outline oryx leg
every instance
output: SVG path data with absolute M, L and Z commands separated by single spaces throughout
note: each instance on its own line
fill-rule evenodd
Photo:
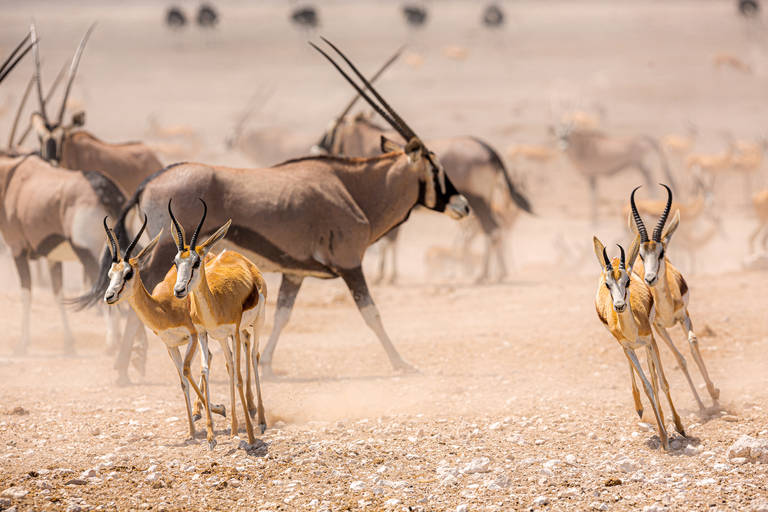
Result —
M 592 225 L 596 227 L 598 222 L 599 215 L 598 208 L 599 199 L 598 195 L 597 180 L 595 176 L 588 176 L 587 178 L 590 191 L 591 201 L 591 219 Z
M 22 355 L 26 354 L 29 344 L 30 332 L 31 288 L 31 278 L 29 265 L 29 261 L 24 253 L 14 257 L 14 261 L 19 278 L 21 290 L 22 317 L 21 322 L 21 337 L 14 349 L 14 355 Z
M 666 378 L 660 358 L 658 346 L 653 336 L 648 351 L 648 357 L 654 362 L 654 366 L 656 367 L 662 388 L 667 398 L 671 411 L 673 415 L 673 419 L 676 429 L 681 435 L 686 436 L 682 422 L 673 403 L 668 382 Z
M 348 270 L 343 270 L 339 272 L 347 285 L 362 316 L 369 327 L 376 334 L 392 365 L 395 369 L 410 372 L 416 371 L 414 367 L 404 361 L 395 348 L 384 329 L 379 312 L 369 292 L 361 267 Z
M 717 406 L 720 393 L 719 389 L 714 384 L 711 380 L 701 354 L 700 352 L 698 339 L 693 329 L 691 318 L 686 308 L 682 322 L 682 326 L 687 335 L 689 346 L 694 359 L 705 381 L 709 393 L 713 401 L 715 406 Z
M 241 403 L 243 407 L 248 438 L 248 444 L 255 444 L 255 437 L 253 432 L 253 428 L 243 384 L 243 380 L 241 370 L 241 353 L 243 348 L 241 337 L 240 325 L 238 321 L 235 326 L 234 335 L 234 345 L 233 349 L 234 353 L 234 370 L 236 379 L 236 383 Z
M 263 434 L 267 428 L 265 416 L 265 409 L 263 403 L 259 373 L 259 361 L 260 357 L 259 348 L 261 327 L 263 326 L 265 314 L 265 300 L 263 296 L 260 296 L 260 310 L 254 323 L 252 329 L 253 334 L 252 357 L 252 362 L 255 381 L 257 404 L 257 418 L 260 431 Z
M 65 307 L 62 301 L 62 288 L 63 282 L 62 263 L 59 261 L 52 261 L 48 260 L 48 266 L 52 289 L 55 301 L 59 310 L 60 318 L 62 324 L 64 343 L 64 350 L 65 354 L 74 354 L 74 338 L 71 332 L 67 316 Z
M 397 249 L 400 230 L 400 227 L 396 227 L 389 232 L 386 236 L 388 240 L 388 249 L 390 254 L 391 268 L 390 277 L 385 281 L 389 284 L 394 284 L 398 278 L 398 266 Z M 383 280 L 383 272 L 381 276 Z
M 657 332 L 665 342 L 675 357 L 679 366 L 684 374 L 696 401 L 701 411 L 705 409 L 690 375 L 687 367 L 687 363 L 684 357 L 674 344 L 667 330 L 659 325 L 654 325 Z
M 497 262 L 498 268 L 498 274 L 495 282 L 502 282 L 508 275 L 505 259 L 504 242 L 504 234 L 503 229 L 500 228 L 493 232 L 491 236 L 493 253 Z
M 633 367 L 632 362 L 628 357 L 629 368 L 631 380 L 632 390 L 633 397 L 636 411 L 639 416 L 642 420 L 643 408 L 638 387 L 637 386 L 635 378 L 635 373 Z
M 192 415 L 192 409 L 189 391 L 189 385 L 188 378 L 185 374 L 184 362 L 183 362 L 180 351 L 178 347 L 167 347 L 167 350 L 177 370 L 181 387 L 184 395 L 186 410 L 188 419 L 189 437 L 194 440 L 196 433 Z M 196 340 L 191 340 L 190 344 L 196 343 Z
M 652 385 L 644 373 L 637 357 L 633 349 L 624 348 L 625 353 L 629 360 L 632 366 L 642 382 L 647 396 L 650 402 L 656 418 L 659 435 L 661 443 L 665 450 L 669 451 L 669 444 L 668 437 L 664 423 L 660 415 L 660 409 L 657 397 L 654 393 Z
M 490 273 L 490 261 L 494 243 L 493 236 L 499 227 L 493 217 L 493 213 L 490 204 L 486 198 L 470 194 L 467 198 L 471 206 L 476 219 L 477 225 L 476 230 L 481 231 L 484 235 L 484 240 L 485 244 L 481 272 L 474 282 L 478 283 L 487 281 Z M 470 244 L 468 242 L 464 247 L 466 257 L 470 254 L 471 250 Z M 465 261 L 469 259 L 468 256 Z
M 207 332 L 199 332 L 197 336 L 201 351 L 201 370 L 203 381 L 204 390 L 203 399 L 206 415 L 206 419 L 207 439 L 210 451 L 216 446 L 216 444 L 213 427 L 213 422 L 211 414 L 210 399 L 210 386 L 209 377 L 210 365 Z M 196 387 L 193 379 L 187 379 L 193 387 Z M 234 409 L 232 412 L 234 417 Z M 196 389 L 197 392 L 201 391 Z
M 295 302 L 296 297 L 304 277 L 290 274 L 283 274 L 277 302 L 273 328 L 261 359 L 263 376 L 268 377 L 273 376 L 272 363 L 274 352 L 281 333 L 283 329 L 288 322 Z
M 761 245 L 764 252 L 768 247 L 768 225 L 766 225 L 765 227 L 764 225 L 764 230 L 761 242 Z

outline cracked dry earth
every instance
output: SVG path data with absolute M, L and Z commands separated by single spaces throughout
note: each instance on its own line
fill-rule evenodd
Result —
M 674 395 L 689 437 L 674 436 L 670 454 L 661 451 L 649 411 L 642 422 L 634 413 L 624 356 L 593 315 L 594 276 L 559 283 L 564 305 L 554 317 L 548 307 L 551 283 L 522 281 L 500 286 L 378 287 L 374 291 L 389 329 L 404 355 L 419 366 L 419 375 L 393 375 L 372 336 L 366 330 L 340 283 L 308 282 L 275 359 L 279 379 L 263 384 L 269 425 L 258 446 L 243 449 L 244 432 L 231 439 L 227 420 L 215 416 L 218 445 L 210 452 L 203 436 L 187 441 L 186 420 L 175 371 L 158 341 L 151 338 L 147 375 L 129 387 L 115 388 L 109 358 L 101 354 L 100 318 L 89 312 L 75 314 L 84 341 L 80 357 L 56 358 L 55 327 L 37 326 L 33 356 L 2 359 L 0 398 L 5 409 L 0 419 L 2 507 L 19 510 L 458 510 L 768 510 L 768 417 L 766 413 L 765 336 L 761 309 L 750 308 L 743 288 L 764 289 L 768 277 L 757 273 L 693 278 L 692 289 L 697 290 L 693 314 L 708 335 L 701 337 L 702 351 L 721 394 L 721 408 L 699 416 L 691 393 L 666 348 L 662 350 Z M 222 404 L 228 395 L 219 354 L 214 354 L 213 397 Z M 12 296 L 1 296 L 4 314 L 14 317 L 17 307 Z M 702 384 L 701 397 L 711 403 Z M 51 306 L 41 297 L 40 309 Z

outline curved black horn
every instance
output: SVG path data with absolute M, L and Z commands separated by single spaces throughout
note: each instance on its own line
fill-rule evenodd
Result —
M 647 230 L 637 209 L 634 197 L 637 190 L 642 187 L 638 186 L 632 191 L 630 199 L 631 207 L 634 220 L 636 226 L 641 237 L 641 241 L 644 243 L 649 241 Z
M 107 223 L 108 216 L 104 216 L 103 223 L 111 247 L 112 261 L 114 263 L 118 261 L 119 253 L 118 246 L 111 229 Z
M 607 254 L 605 247 L 603 247 L 603 257 L 605 262 L 606 268 L 606 270 L 608 270 L 612 269 L 612 265 L 610 260 Z
M 147 223 L 148 219 L 145 213 L 143 224 L 135 238 L 132 241 L 125 251 L 124 256 L 123 255 L 124 260 L 128 260 L 139 239 L 145 230 Z
M 666 203 L 665 208 L 654 230 L 653 235 L 653 240 L 656 242 L 660 242 L 663 228 L 666 222 L 671 208 L 672 200 L 672 191 L 668 186 L 664 184 L 659 184 L 666 189 L 668 197 Z
M 620 264 L 619 268 L 623 270 L 627 269 L 626 268 L 625 263 L 626 265 L 625 258 L 625 253 L 623 248 L 621 245 L 617 244 L 618 249 L 619 247 L 620 253 Z
M 68 98 L 79 64 L 83 50 L 88 39 L 96 25 L 94 22 L 88 29 L 81 40 L 79 45 L 72 59 L 69 71 L 68 79 L 58 116 L 57 123 L 60 125 L 63 121 L 66 108 L 66 105 Z
M 190 250 L 194 250 L 196 246 L 198 237 L 201 229 L 205 220 L 207 213 L 207 205 L 202 198 L 198 198 L 202 204 L 204 209 L 203 214 L 199 223 L 194 232 L 190 241 Z
M 174 228 L 177 234 L 177 247 L 179 252 L 183 252 L 185 244 L 183 228 L 180 225 L 173 213 L 171 205 L 172 201 L 172 197 L 168 203 L 168 211 Z
M 35 44 L 34 42 L 27 46 L 17 57 L 17 54 L 26 43 L 30 40 L 31 34 L 28 32 L 24 39 L 17 46 L 0 66 L 0 83 L 10 73 L 21 60 L 25 57 Z
M 48 117 L 45 108 L 45 103 L 43 95 L 41 79 L 40 60 L 38 38 L 35 24 L 33 22 L 30 26 L 30 32 L 32 40 L 33 50 L 35 65 L 35 76 L 40 112 L 46 124 L 49 124 Z
M 352 70 L 380 103 L 390 114 L 393 119 L 398 123 L 399 129 L 393 125 L 399 131 L 403 131 L 406 133 L 401 133 L 406 140 L 416 137 L 415 133 L 407 124 L 376 90 L 365 77 L 343 53 L 332 43 L 322 36 L 321 39 L 325 42 L 349 65 Z

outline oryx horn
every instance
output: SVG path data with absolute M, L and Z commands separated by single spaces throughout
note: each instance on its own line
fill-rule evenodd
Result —
M 87 41 L 96 24 L 94 22 L 88 29 L 82 38 L 73 57 L 70 65 L 68 79 L 58 116 L 57 123 L 59 126 L 63 121 L 64 115 L 65 113 L 67 100 L 78 68 L 81 56 Z
M 30 32 L 32 41 L 35 66 L 35 75 L 36 87 L 40 112 L 46 124 L 50 124 L 48 118 L 45 107 L 45 102 L 43 95 L 41 79 L 40 60 L 37 31 L 34 22 L 30 26 Z
M 22 47 L 31 39 L 31 34 L 28 32 L 24 38 L 17 46 L 0 66 L 0 83 L 7 76 L 35 45 L 34 41 L 28 46 L 22 50 Z

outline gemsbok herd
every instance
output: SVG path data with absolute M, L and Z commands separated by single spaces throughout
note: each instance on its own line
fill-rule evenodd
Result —
M 231 435 L 238 435 L 238 399 L 250 445 L 256 442 L 253 422 L 262 434 L 267 427 L 260 377 L 273 377 L 272 360 L 281 333 L 288 322 L 304 278 L 343 279 L 363 319 L 377 337 L 395 371 L 417 371 L 397 351 L 385 328 L 361 268 L 365 251 L 379 240 L 397 241 L 397 231 L 417 205 L 461 220 L 473 212 L 476 224 L 487 240 L 479 280 L 488 279 L 491 258 L 495 258 L 503 278 L 502 219 L 495 212 L 494 199 L 501 188 L 517 211 L 533 212 L 533 207 L 510 176 L 496 150 L 476 136 L 423 140 L 371 84 L 399 56 L 399 51 L 369 81 L 336 45 L 323 38 L 330 51 L 310 43 L 355 90 L 355 98 L 331 124 L 310 156 L 294 158 L 268 168 L 244 169 L 185 162 L 163 166 L 155 154 L 142 143 L 110 144 L 81 129 L 86 116 L 80 111 L 65 125 L 67 102 L 91 27 L 80 42 L 68 67 L 62 103 L 53 118 L 45 106 L 59 80 L 47 93 L 42 89 L 39 36 L 34 25 L 0 67 L 1 82 L 31 50 L 35 71 L 24 98 L 34 86 L 39 105 L 28 123 L 40 142 L 36 152 L 20 153 L 15 140 L 17 117 L 7 149 L 0 153 L 0 231 L 16 266 L 22 291 L 22 329 L 15 353 L 26 353 L 30 340 L 31 260 L 45 259 L 63 325 L 65 350 L 74 351 L 74 338 L 68 325 L 66 306 L 88 307 L 100 304 L 107 320 L 107 343 L 119 351 L 116 365 L 121 383 L 127 381 L 127 367 L 135 342 L 142 343 L 146 327 L 162 340 L 177 371 L 185 402 L 190 437 L 196 437 L 195 421 L 205 416 L 208 447 L 216 446 L 212 414 L 227 416 L 225 405 L 211 403 L 209 335 L 220 344 L 229 379 Z M 678 433 L 685 435 L 662 365 L 655 333 L 672 352 L 702 412 L 707 409 L 668 330 L 680 324 L 715 407 L 720 395 L 706 368 L 688 308 L 690 289 L 666 253 L 681 220 L 677 208 L 670 222 L 672 188 L 662 185 L 668 196 L 651 236 L 647 231 L 632 190 L 627 211 L 632 241 L 627 250 L 619 245 L 619 256 L 611 259 L 605 246 L 594 236 L 594 249 L 601 271 L 595 302 L 598 317 L 622 347 L 628 361 L 635 409 L 643 416 L 637 376 L 656 419 L 662 447 L 670 448 L 658 387 L 664 391 Z M 557 133 L 563 150 L 588 179 L 596 200 L 596 178 L 633 165 L 651 182 L 643 157 L 648 152 L 662 152 L 652 140 L 641 137 L 610 141 L 594 133 L 565 130 Z M 259 347 L 268 294 L 263 272 L 282 273 L 272 331 L 263 353 Z M 62 298 L 62 261 L 79 261 L 90 289 L 78 298 Z M 360 97 L 389 125 L 381 126 L 364 116 L 348 114 Z M 191 364 L 199 349 L 202 372 L 198 383 L 193 377 Z M 648 373 L 642 369 L 636 350 L 646 349 Z M 190 237 L 183 225 L 197 219 Z

